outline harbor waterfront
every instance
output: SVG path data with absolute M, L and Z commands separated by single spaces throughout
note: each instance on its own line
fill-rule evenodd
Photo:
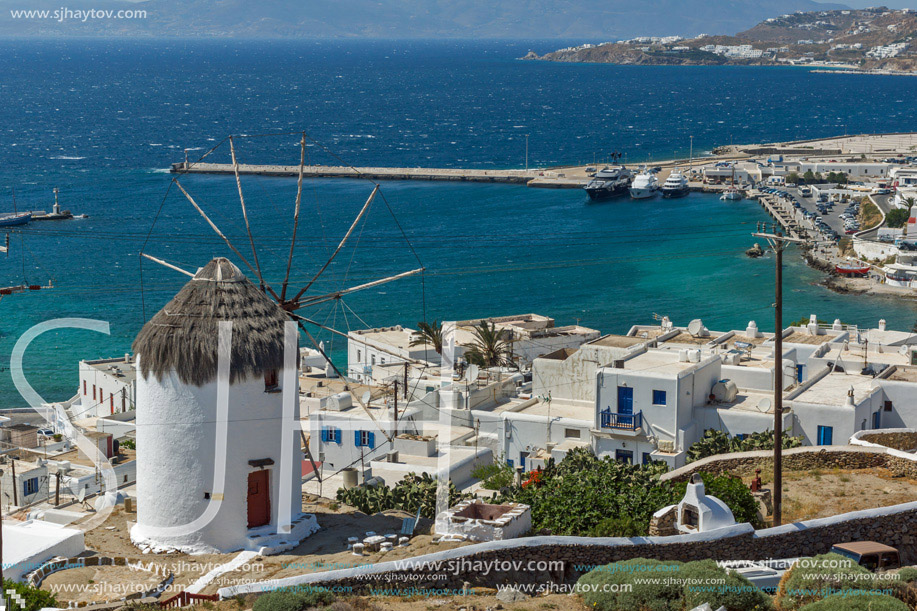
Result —
M 171 193 L 153 227 L 170 179 L 168 169 L 189 146 L 192 160 L 230 133 L 275 133 L 304 129 L 354 166 L 429 167 L 525 171 L 525 133 L 529 133 L 529 170 L 564 165 L 597 166 L 614 151 L 626 152 L 628 166 L 688 155 L 691 134 L 696 156 L 728 142 L 771 142 L 859 133 L 907 132 L 916 80 L 903 78 L 812 74 L 802 69 L 562 65 L 514 60 L 533 45 L 547 51 L 557 43 L 376 43 L 120 41 L 3 42 L 4 94 L 23 102 L 0 108 L 3 123 L 18 126 L 19 136 L 0 139 L 0 185 L 15 186 L 20 210 L 50 210 L 52 187 L 58 186 L 67 208 L 90 217 L 61 223 L 33 223 L 12 233 L 10 255 L 0 255 L 1 286 L 54 284 L 54 288 L 0 298 L 0 406 L 22 406 L 7 367 L 15 341 L 31 326 L 52 318 L 79 317 L 110 321 L 111 336 L 81 331 L 56 331 L 37 338 L 24 360 L 32 385 L 49 400 L 70 397 L 78 360 L 125 353 L 143 322 L 174 293 L 184 277 L 147 261 L 141 270 L 138 253 L 148 237 L 157 255 L 192 271 L 227 249 L 179 194 Z M 428 270 L 424 277 L 392 283 L 348 302 L 369 325 L 410 324 L 447 315 L 469 317 L 530 310 L 550 312 L 560 324 L 581 323 L 605 332 L 623 332 L 632 322 L 652 320 L 654 311 L 679 322 L 701 310 L 711 326 L 739 328 L 752 319 L 769 329 L 773 260 L 745 258 L 757 222 L 772 220 L 755 201 L 721 202 L 716 194 L 692 193 L 684 198 L 634 202 L 628 199 L 591 204 L 580 189 L 530 189 L 511 184 L 386 181 L 381 189 Z M 789 255 L 785 280 L 788 318 L 829 311 L 850 323 L 874 324 L 879 306 L 891 328 L 910 329 L 917 315 L 911 301 L 836 294 L 819 285 L 824 275 Z M 309 220 L 303 222 L 302 270 L 319 261 L 345 230 L 371 189 L 364 180 L 307 180 Z M 266 262 L 279 275 L 289 236 L 273 234 L 290 223 L 277 206 L 294 201 L 296 179 L 246 176 L 247 201 L 257 235 L 268 238 Z M 412 256 L 395 242 L 400 234 L 380 199 L 371 209 L 358 263 L 378 277 L 404 269 Z M 238 218 L 238 197 L 232 176 L 195 175 L 181 178 L 219 223 Z M 299 160 L 295 136 L 284 143 L 252 139 L 240 153 L 240 162 L 293 165 Z M 333 165 L 340 162 L 310 147 L 310 164 Z M 730 84 L 727 94 L 697 84 L 713 77 Z M 292 75 L 281 67 L 290 56 L 306 68 Z M 223 227 L 236 239 L 244 235 L 244 226 L 232 221 Z M 839 86 L 850 95 L 827 99 L 822 92 Z M 465 75 L 461 90 L 449 85 L 449 74 Z M 343 358 L 343 344 L 328 339 L 336 359 Z M 192 55 L 202 60 L 196 68 L 181 59 Z M 1 211 L 13 211 L 6 190 Z M 368 78 L 361 66 L 377 66 Z M 347 311 L 350 324 L 363 326 Z

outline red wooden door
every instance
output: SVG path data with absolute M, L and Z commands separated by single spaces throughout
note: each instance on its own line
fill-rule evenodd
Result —
M 269 474 L 269 470 L 260 470 L 248 474 L 248 495 L 247 499 L 248 511 L 248 528 L 252 528 L 268 524 L 270 520 Z

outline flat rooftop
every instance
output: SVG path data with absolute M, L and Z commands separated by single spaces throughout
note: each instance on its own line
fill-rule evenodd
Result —
M 723 333 L 707 332 L 710 334 L 703 336 L 696 336 L 692 335 L 685 330 L 679 330 L 678 334 L 671 338 L 664 340 L 664 343 L 675 344 L 698 345 L 705 345 L 723 335 Z
M 836 406 L 842 406 L 846 404 L 849 390 L 853 387 L 854 395 L 854 402 L 859 402 L 874 391 L 877 386 L 875 379 L 870 376 L 862 376 L 857 374 L 839 373 L 831 373 L 816 382 L 793 400 L 795 402 Z
M 773 339 L 773 334 L 769 334 L 758 337 L 750 337 L 744 334 L 736 333 L 725 342 L 732 345 L 736 342 L 742 342 L 758 346 Z
M 410 349 L 410 341 L 415 331 L 397 325 L 396 326 L 375 328 L 362 330 L 352 330 L 349 334 L 349 339 L 372 341 L 405 350 Z
M 709 406 L 718 409 L 740 410 L 753 413 L 774 414 L 773 399 L 773 393 L 741 390 L 733 402 L 716 403 Z
M 636 345 L 640 345 L 647 341 L 645 338 L 632 336 L 610 334 L 601 337 L 592 341 L 588 342 L 588 346 L 599 346 L 625 348 Z
M 623 366 L 623 370 L 676 374 L 696 366 L 699 363 L 691 362 L 683 362 L 679 361 L 679 355 L 677 351 L 659 350 L 651 350 L 633 357 L 624 361 Z
M 896 366 L 893 372 L 884 378 L 888 380 L 896 381 L 913 382 L 917 383 L 917 367 Z
M 126 383 L 136 379 L 136 369 L 134 359 L 126 360 L 126 356 L 121 358 L 105 359 L 87 361 L 83 361 L 88 367 L 118 378 L 123 378 Z
M 806 330 L 801 330 L 793 329 L 792 332 L 785 336 L 783 340 L 784 344 L 789 343 L 811 345 L 820 345 L 834 339 L 837 335 L 829 334 L 810 335 Z
M 595 409 L 593 405 L 579 404 L 561 401 L 554 399 L 550 404 L 550 408 L 546 402 L 540 401 L 532 405 L 517 411 L 514 413 L 524 414 L 532 416 L 538 416 L 547 418 L 549 411 L 551 419 L 560 418 L 564 418 L 594 422 Z M 503 408 L 502 412 L 509 411 Z

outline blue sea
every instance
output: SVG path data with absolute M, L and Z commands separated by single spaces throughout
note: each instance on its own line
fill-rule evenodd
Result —
M 54 186 L 60 188 L 61 205 L 90 218 L 56 223 L 36 223 L 11 233 L 11 253 L 0 257 L 0 286 L 54 282 L 54 289 L 10 295 L 0 301 L 0 407 L 22 406 L 9 373 L 9 356 L 18 337 L 35 324 L 65 316 L 108 320 L 112 334 L 60 330 L 38 337 L 25 356 L 27 378 L 47 400 L 63 400 L 76 392 L 77 361 L 125 354 L 138 330 L 185 282 L 186 276 L 139 258 L 141 250 L 193 272 L 213 256 L 234 256 L 174 186 L 166 169 L 189 149 L 192 160 L 217 146 L 208 160 L 228 161 L 227 135 L 235 133 L 241 163 L 299 163 L 298 135 L 259 137 L 263 135 L 308 131 L 307 163 L 495 168 L 523 167 L 527 133 L 530 166 L 600 161 L 614 151 L 626 152 L 631 164 L 687 154 L 691 135 L 696 153 L 724 143 L 799 139 L 858 132 L 917 131 L 913 109 L 917 78 L 820 74 L 794 68 L 728 67 L 648 67 L 518 62 L 530 48 L 542 54 L 567 42 L 339 42 L 0 40 L 0 211 L 12 210 L 12 187 L 19 209 L 49 210 Z M 545 190 L 507 185 L 389 182 L 330 269 L 306 294 L 319 294 L 423 266 L 427 273 L 361 292 L 301 313 L 342 331 L 364 327 L 531 312 L 616 333 L 664 314 L 681 325 L 698 316 L 713 329 L 743 328 L 753 318 L 763 329 L 772 329 L 773 260 L 745 258 L 756 222 L 767 219 L 755 202 L 726 203 L 698 193 L 681 200 L 588 202 L 581 190 Z M 362 180 L 306 180 L 290 291 L 304 286 L 324 262 L 373 188 Z M 786 276 L 786 321 L 816 313 L 821 318 L 872 326 L 883 316 L 893 328 L 911 328 L 917 316 L 914 303 L 835 294 L 818 285 L 822 277 L 791 255 Z M 295 179 L 245 178 L 242 183 L 261 265 L 271 286 L 280 286 L 289 253 Z M 183 177 L 182 183 L 246 258 L 252 260 L 233 177 Z M 345 360 L 344 341 L 326 332 L 322 334 L 338 361 Z

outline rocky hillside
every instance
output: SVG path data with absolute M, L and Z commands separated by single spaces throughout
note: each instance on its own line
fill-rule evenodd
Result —
M 912 71 L 917 68 L 917 12 L 910 10 L 893 10 L 881 7 L 861 10 L 827 10 L 811 12 L 799 12 L 766 19 L 752 28 L 730 36 L 703 36 L 691 38 L 669 37 L 642 37 L 620 42 L 566 48 L 540 56 L 531 53 L 525 58 L 575 62 L 597 62 L 629 64 L 706 65 L 711 64 L 810 65 L 865 70 L 875 69 Z

